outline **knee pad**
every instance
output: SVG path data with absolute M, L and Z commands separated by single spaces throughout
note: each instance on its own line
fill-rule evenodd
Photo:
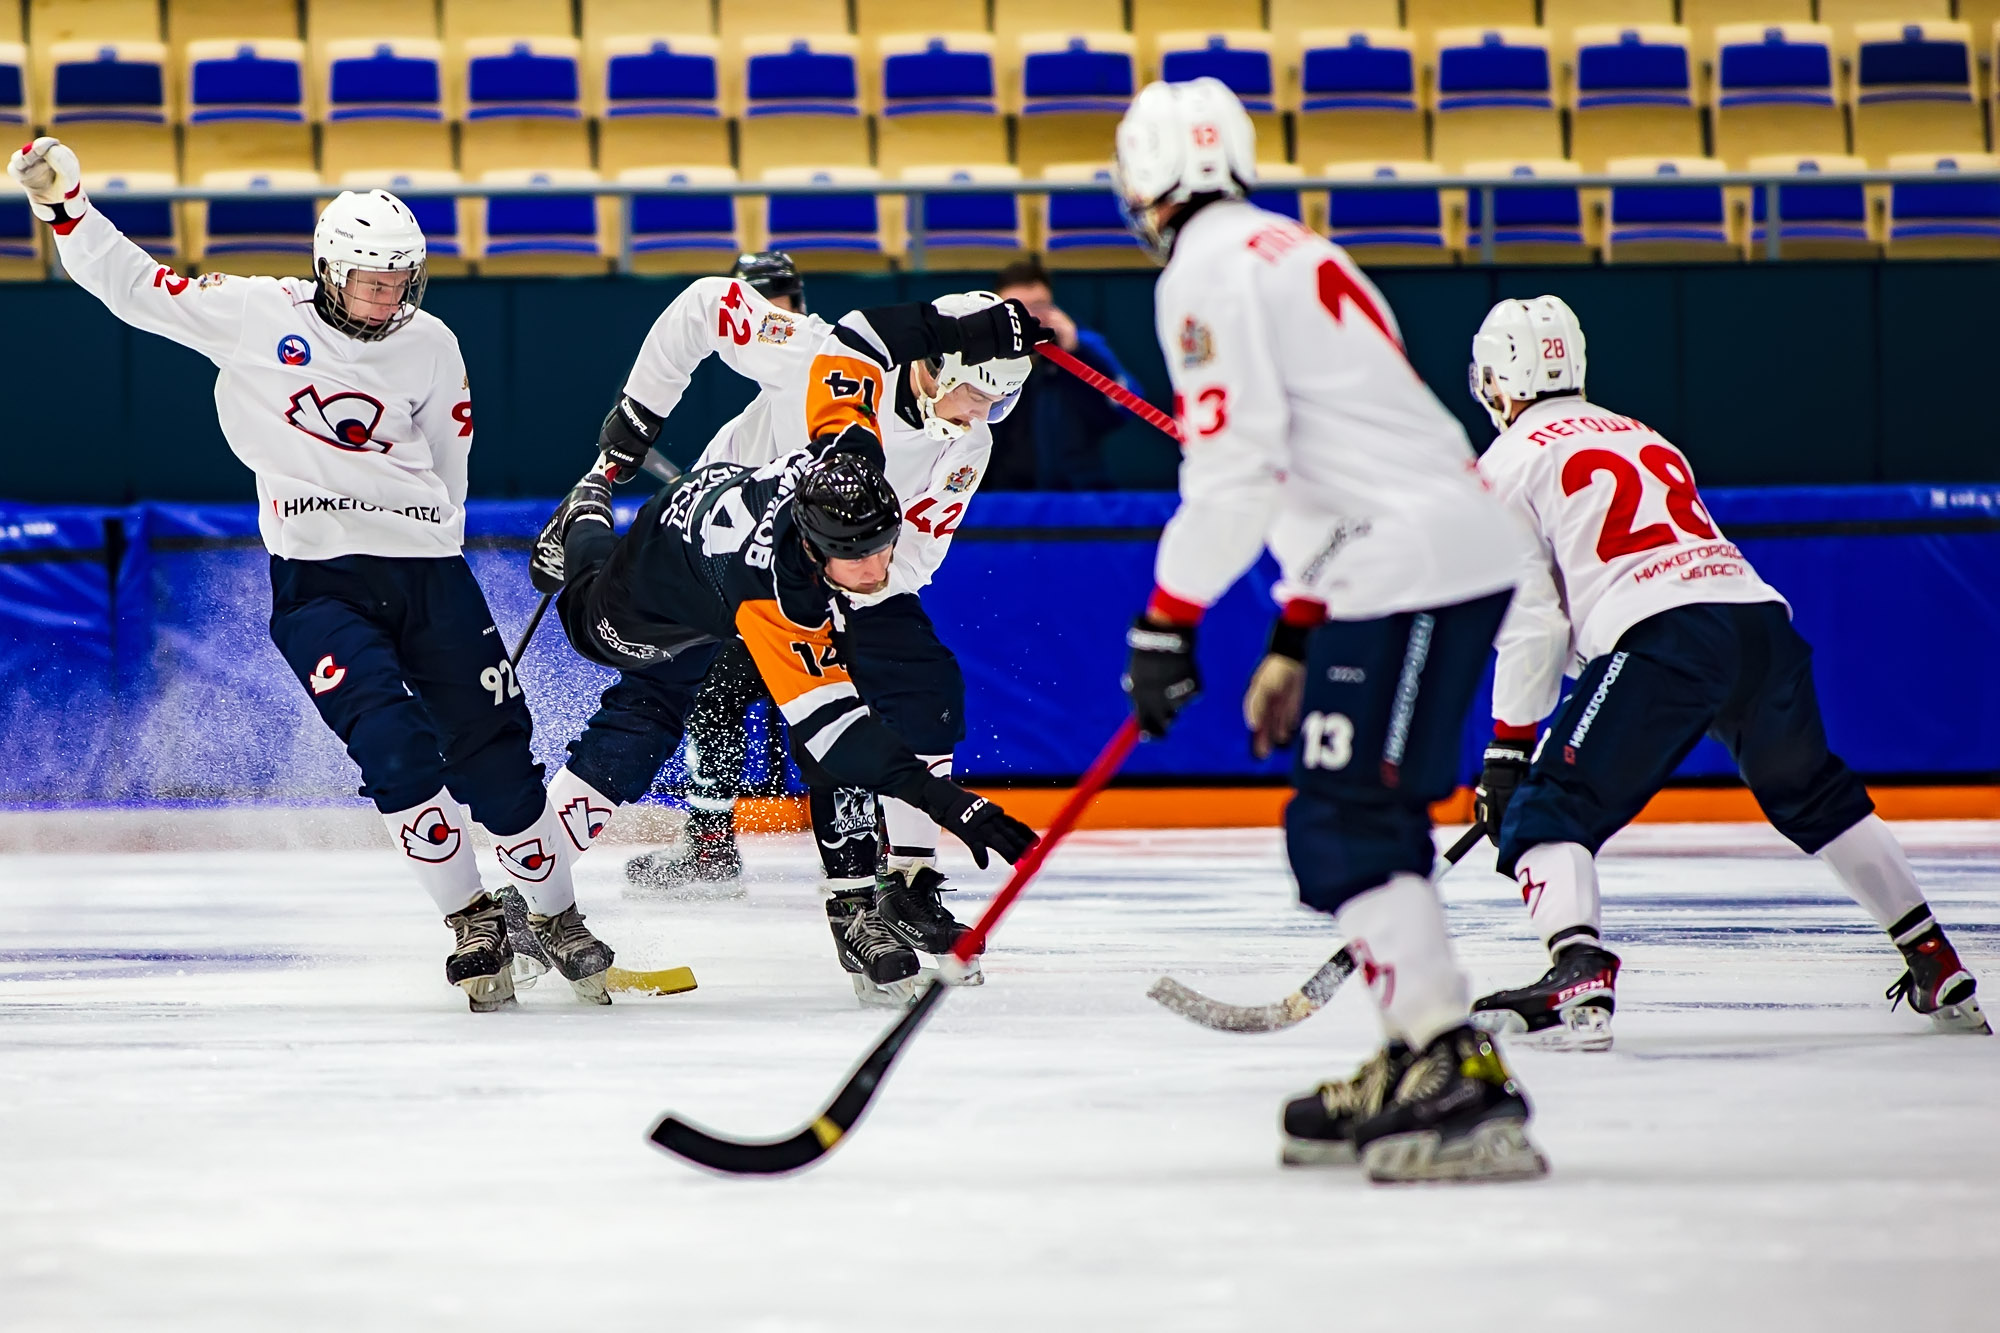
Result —
M 449 784 L 453 794 L 468 807 L 475 821 L 497 836 L 511 836 L 533 825 L 547 803 L 543 783 L 544 767 L 534 761 L 525 736 L 515 732 L 501 734 L 449 767 Z
M 1331 914 L 1358 894 L 1387 882 L 1394 875 L 1407 873 L 1429 878 L 1435 861 L 1428 806 L 1409 799 L 1337 799 L 1301 791 L 1286 812 L 1287 848 L 1303 905 Z
M 427 800 L 445 785 L 445 760 L 436 747 L 436 736 L 429 726 L 414 726 L 408 710 L 399 707 L 372 710 L 359 719 L 346 740 L 348 752 L 362 770 L 364 786 L 360 790 L 385 814 L 405 810 Z

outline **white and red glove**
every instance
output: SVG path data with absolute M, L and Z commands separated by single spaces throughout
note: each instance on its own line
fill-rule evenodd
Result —
M 50 224 L 58 234 L 66 235 L 87 210 L 87 198 L 82 190 L 80 166 L 75 152 L 52 136 L 41 136 L 14 153 L 8 163 L 8 174 L 28 195 L 34 215 Z

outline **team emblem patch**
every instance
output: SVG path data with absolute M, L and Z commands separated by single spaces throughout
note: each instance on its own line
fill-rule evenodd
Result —
M 968 466 L 954 471 L 944 483 L 944 490 L 950 493 L 961 493 L 970 489 L 978 479 L 979 473 L 976 468 Z
M 437 805 L 423 810 L 412 823 L 401 829 L 401 840 L 408 856 L 430 863 L 441 863 L 452 858 L 459 849 L 462 841 L 461 831 L 451 826 Z
M 303 336 L 295 334 L 287 334 L 280 339 L 277 348 L 277 358 L 282 365 L 301 367 L 310 363 L 312 355 L 310 345 Z
M 1183 323 L 1179 339 L 1183 367 L 1189 369 L 1205 365 L 1213 358 L 1214 352 L 1213 338 L 1208 326 L 1189 315 Z
M 347 674 L 345 668 L 337 665 L 333 656 L 329 654 L 321 657 L 306 681 L 315 696 L 324 694 L 339 686 Z
M 556 856 L 546 851 L 540 838 L 530 838 L 510 847 L 503 844 L 496 846 L 497 855 L 504 868 L 510 875 L 531 883 L 538 883 L 548 879 L 556 863 Z
M 197 287 L 202 290 L 206 290 L 222 285 L 227 278 L 227 274 L 216 272 L 202 274 L 197 280 Z
M 607 825 L 612 812 L 609 808 L 594 806 L 583 796 L 578 796 L 564 805 L 558 813 L 566 833 L 578 851 L 586 851 Z
M 789 344 L 796 331 L 796 324 L 788 315 L 772 312 L 764 316 L 756 335 L 758 341 L 780 345 Z
M 346 392 L 321 399 L 315 387 L 309 386 L 292 397 L 285 420 L 296 428 L 338 448 L 355 452 L 370 451 L 386 453 L 391 445 L 373 440 L 373 433 L 379 424 L 384 410 L 382 403 L 365 394 Z

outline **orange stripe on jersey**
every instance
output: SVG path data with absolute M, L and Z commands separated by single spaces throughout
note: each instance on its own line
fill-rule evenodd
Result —
M 814 629 L 804 629 L 785 617 L 775 600 L 753 600 L 740 603 L 736 615 L 736 629 L 752 656 L 765 685 L 781 709 L 810 693 L 828 686 L 852 685 L 846 668 L 837 658 L 832 641 L 830 621 Z
M 813 362 L 807 387 L 806 416 L 809 439 L 837 435 L 850 426 L 858 424 L 879 437 L 877 413 L 884 389 L 881 367 L 864 358 L 836 352 L 821 352 Z

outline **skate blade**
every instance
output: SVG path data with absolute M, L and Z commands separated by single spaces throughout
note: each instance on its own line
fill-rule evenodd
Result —
M 569 979 L 574 996 L 579 1002 L 595 1005 L 610 1005 L 612 1001 L 608 991 L 609 968 L 605 971 L 579 978 Z
M 1612 1014 L 1595 1005 L 1574 1007 L 1564 1016 L 1564 1023 L 1530 1032 L 1523 1018 L 1513 1010 L 1475 1011 L 1469 1018 L 1473 1026 L 1489 1034 L 1507 1037 L 1512 1044 L 1547 1050 L 1598 1052 L 1610 1050 L 1614 1042 L 1611 1028 Z
M 922 972 L 917 976 L 880 986 L 861 973 L 849 973 L 857 1000 L 864 1006 L 904 1009 L 914 1002 L 924 978 Z
M 1526 1134 L 1524 1120 L 1513 1118 L 1485 1121 L 1461 1137 L 1446 1142 L 1435 1130 L 1386 1137 L 1370 1144 L 1362 1154 L 1362 1164 L 1371 1181 L 1379 1183 L 1463 1182 L 1468 1183 L 1500 1182 L 1540 1178 L 1548 1173 L 1550 1164 Z
M 513 984 L 516 991 L 531 989 L 541 977 L 549 971 L 548 965 L 536 958 L 517 951 L 513 956 L 510 967 Z
M 1935 1030 L 1941 1032 L 1980 1035 L 1991 1035 L 1992 1030 L 1976 998 L 1970 998 L 1960 1003 L 1942 1006 L 1929 1016 Z
M 514 981 L 510 968 L 492 976 L 466 978 L 458 984 L 466 995 L 472 1012 L 479 1013 L 492 1012 L 516 1004 Z
M 939 955 L 937 968 L 921 968 L 919 979 L 927 981 L 935 977 L 948 985 L 974 987 L 986 984 L 980 960 L 977 956 L 967 963 L 960 965 L 952 954 Z
M 630 970 L 614 966 L 604 975 L 608 989 L 615 992 L 662 996 L 679 994 L 697 989 L 696 977 L 690 967 L 676 967 L 646 971 Z
M 1283 1135 L 1281 1139 L 1280 1164 L 1289 1167 L 1305 1167 L 1324 1166 L 1351 1167 L 1357 1163 L 1358 1158 L 1351 1140 L 1312 1140 Z

